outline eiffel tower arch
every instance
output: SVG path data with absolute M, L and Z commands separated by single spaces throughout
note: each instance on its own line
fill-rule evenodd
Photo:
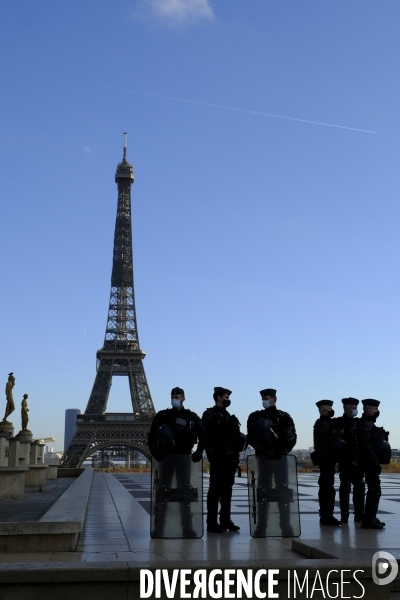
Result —
M 84 414 L 77 416 L 77 427 L 76 432 L 65 453 L 61 462 L 71 467 L 79 467 L 87 457 L 97 450 L 112 446 L 125 446 L 139 451 L 150 459 L 150 453 L 147 443 L 147 436 L 155 411 L 142 362 L 146 353 L 140 349 L 137 325 L 134 292 L 131 211 L 131 187 L 134 181 L 133 167 L 127 160 L 126 134 L 124 134 L 124 143 L 123 158 L 117 167 L 115 178 L 118 189 L 118 198 L 113 251 L 113 262 L 111 278 L 111 288 L 106 329 L 103 347 L 97 351 L 97 369 L 94 383 Z M 132 413 L 106 413 L 107 404 L 113 376 L 123 376 L 128 377 L 132 408 Z

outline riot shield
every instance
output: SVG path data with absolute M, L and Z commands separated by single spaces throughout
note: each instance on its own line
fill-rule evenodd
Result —
M 203 534 L 203 499 L 202 484 L 203 470 L 202 461 L 195 463 L 191 461 L 190 454 L 165 454 L 163 460 L 158 462 L 153 457 L 152 462 L 151 487 L 151 509 L 150 532 L 152 538 L 201 538 Z
M 262 455 L 250 455 L 247 460 L 250 528 L 251 537 L 297 537 L 301 534 L 298 495 L 296 456 L 286 455 L 279 459 L 268 459 Z

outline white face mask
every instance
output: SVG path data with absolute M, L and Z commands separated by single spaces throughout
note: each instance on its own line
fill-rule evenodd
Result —
M 265 409 L 266 409 L 272 406 L 272 405 L 269 400 L 262 400 L 262 404 L 264 408 Z
M 177 399 L 171 399 L 171 403 L 172 407 L 177 408 L 179 408 L 181 405 L 181 400 Z
M 358 409 L 352 409 L 352 417 L 356 417 L 358 414 Z

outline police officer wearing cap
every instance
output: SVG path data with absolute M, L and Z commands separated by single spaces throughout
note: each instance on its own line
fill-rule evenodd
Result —
M 297 440 L 297 436 L 293 420 L 288 413 L 276 408 L 277 397 L 275 389 L 269 388 L 260 391 L 262 402 L 263 410 L 255 411 L 249 415 L 247 423 L 248 437 L 248 442 L 255 450 L 255 454 L 262 454 L 271 459 L 278 459 L 292 450 L 295 445 Z M 272 423 L 273 434 L 270 441 L 271 443 L 266 442 L 266 437 L 263 430 L 268 427 L 268 422 Z
M 275 389 L 268 388 L 260 391 L 262 402 L 263 410 L 255 411 L 249 415 L 247 423 L 248 434 L 247 438 L 248 442 L 255 450 L 255 455 L 264 456 L 268 459 L 279 459 L 290 452 L 296 444 L 297 438 L 294 421 L 288 413 L 276 408 L 277 397 Z M 267 487 L 271 487 L 271 478 L 274 478 L 276 488 L 288 486 L 287 463 L 278 462 L 265 473 L 260 469 L 260 482 Z M 290 506 L 281 502 L 277 504 L 280 516 L 280 524 L 283 536 L 292 536 L 293 532 L 290 522 Z M 267 522 L 267 513 L 260 514 L 256 537 L 261 537 L 266 534 Z
M 182 454 L 191 455 L 192 462 L 198 462 L 202 459 L 202 455 L 205 447 L 205 432 L 201 421 L 197 414 L 183 406 L 185 399 L 185 394 L 183 389 L 176 387 L 171 390 L 171 408 L 159 411 L 154 418 L 148 436 L 148 443 L 150 451 L 155 460 L 163 462 L 165 455 Z M 174 462 L 169 460 L 167 466 L 162 469 L 163 485 L 170 487 L 173 476 L 176 470 L 178 485 L 186 486 L 191 473 L 183 472 L 174 466 Z M 186 529 L 190 531 L 191 527 L 190 523 L 191 519 L 190 510 L 186 510 L 182 517 Z M 163 525 L 165 518 L 165 512 L 160 518 L 159 530 L 154 537 L 162 536 Z M 198 444 L 196 451 L 192 454 L 193 445 Z M 192 532 L 194 538 L 196 532 Z
M 239 452 L 243 449 L 244 440 L 240 430 L 240 424 L 235 415 L 231 415 L 227 410 L 231 403 L 230 396 L 232 392 L 224 387 L 215 387 L 213 397 L 215 405 L 203 412 L 202 421 L 207 435 L 206 451 L 210 464 L 210 474 L 209 489 L 207 497 L 207 533 L 221 533 L 225 530 L 237 531 L 241 528 L 231 521 L 231 508 L 232 488 L 234 483 L 236 470 L 239 463 Z M 218 524 L 218 508 L 220 502 L 220 520 Z
M 334 414 L 334 410 L 332 409 L 333 401 L 329 400 L 322 400 L 315 403 L 319 410 L 320 416 L 314 424 L 314 452 L 311 456 L 314 464 L 319 465 L 320 469 L 320 475 L 318 481 L 319 487 L 320 525 L 338 526 L 342 523 L 333 516 L 335 504 L 335 493 L 334 482 L 336 458 L 333 449 L 333 442 L 335 438 L 336 427 L 333 418 Z
M 368 489 L 366 497 L 364 518 L 361 522 L 361 527 L 368 529 L 381 529 L 386 525 L 376 517 L 379 504 L 379 500 L 381 495 L 380 475 L 381 471 L 381 464 L 389 464 L 391 453 L 388 441 L 388 433 L 383 428 L 379 428 L 374 424 L 380 413 L 378 408 L 381 401 L 373 399 L 366 399 L 362 401 L 363 407 L 363 414 L 356 424 L 356 441 L 361 463 L 365 470 L 365 479 Z
M 340 430 L 341 437 L 346 444 L 339 459 L 339 474 L 340 480 L 339 495 L 341 515 L 341 523 L 344 524 L 348 523 L 351 486 L 353 485 L 353 495 L 354 517 L 354 522 L 362 522 L 364 515 L 365 491 L 364 471 L 358 459 L 355 432 L 355 428 L 357 419 L 359 399 L 349 397 L 342 399 L 344 414 L 335 420 Z

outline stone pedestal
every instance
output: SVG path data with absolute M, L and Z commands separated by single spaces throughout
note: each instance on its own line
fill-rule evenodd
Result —
M 44 464 L 37 464 L 35 465 L 31 464 L 25 475 L 25 485 L 28 487 L 41 487 L 45 485 L 46 479 L 46 473 L 48 469 L 48 466 Z
M 45 444 L 39 444 L 38 442 L 37 461 L 37 463 L 40 464 L 44 464 L 45 462 L 44 458 L 45 452 Z
M 44 464 L 44 453 L 45 445 L 36 441 L 31 443 L 31 447 L 30 464 Z
M 29 471 L 25 477 L 25 483 L 27 487 L 34 486 L 41 486 L 45 485 L 48 466 L 41 461 L 43 445 L 33 441 L 30 445 L 30 458 Z
M 9 438 L 7 434 L 5 433 L 1 433 L 0 431 L 0 467 L 8 467 L 9 459 Z
M 30 470 L 26 467 L 11 467 L 7 466 L 3 467 L 0 466 L 0 499 L 18 499 L 23 498 L 25 486 L 25 473 Z
M 9 441 L 9 455 L 8 466 L 14 467 L 19 466 L 20 451 L 20 443 L 18 439 L 16 438 L 10 438 Z
M 57 475 L 58 465 L 56 464 L 54 465 L 48 465 L 47 464 L 48 468 L 46 472 L 46 479 L 57 479 Z
M 13 437 L 14 435 L 14 427 L 12 423 L 10 422 L 0 421 L 0 433 L 5 433 L 7 437 Z
M 32 432 L 29 430 L 21 430 L 15 437 L 19 439 L 22 442 L 32 442 Z

